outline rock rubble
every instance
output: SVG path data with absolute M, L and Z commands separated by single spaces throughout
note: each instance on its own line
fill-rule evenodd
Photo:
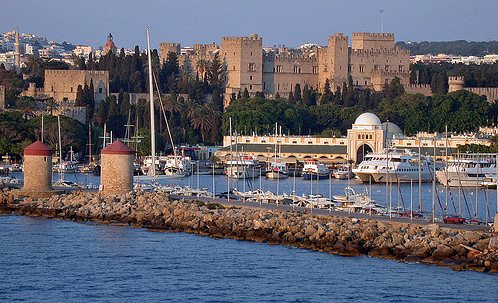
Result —
M 26 215 L 77 221 L 88 221 L 111 224 L 123 224 L 152 229 L 195 233 L 206 236 L 287 245 L 345 256 L 353 256 L 366 255 L 409 262 L 418 262 L 451 267 L 455 270 L 469 270 L 498 273 L 498 237 L 493 234 L 442 228 L 435 224 L 425 226 L 400 223 L 379 222 L 372 220 L 365 220 L 247 208 L 227 207 L 214 203 L 196 201 L 172 200 L 166 193 L 132 192 L 127 194 L 102 197 L 94 193 L 70 193 L 45 199 L 34 200 L 30 198 L 15 200 L 10 191 L 4 190 L 0 195 L 0 211 Z

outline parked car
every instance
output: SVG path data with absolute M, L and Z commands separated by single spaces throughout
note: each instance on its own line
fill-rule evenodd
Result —
M 223 192 L 217 195 L 216 196 L 222 199 L 228 199 L 228 196 L 231 196 L 230 197 L 229 199 L 231 200 L 236 200 L 239 198 L 231 191 L 230 191 L 229 195 L 228 195 L 228 192 Z
M 448 216 L 443 219 L 444 224 L 445 223 L 454 224 L 464 224 L 466 221 L 466 219 L 458 216 L 454 216 L 454 215 L 452 216 Z

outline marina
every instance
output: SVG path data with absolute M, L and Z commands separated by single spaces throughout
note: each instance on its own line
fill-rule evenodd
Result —
M 433 196 L 433 183 L 422 183 L 419 191 L 418 182 L 402 183 L 387 183 L 387 193 L 385 183 L 364 183 L 357 179 L 347 180 L 340 180 L 333 178 L 331 173 L 327 179 L 316 180 L 305 180 L 301 178 L 292 176 L 286 179 L 274 180 L 263 178 L 230 179 L 225 175 L 200 174 L 195 171 L 192 175 L 183 177 L 173 177 L 165 175 L 152 176 L 134 176 L 134 183 L 137 188 L 153 190 L 165 190 L 170 193 L 176 187 L 175 194 L 194 196 L 212 197 L 214 192 L 218 197 L 230 187 L 230 191 L 238 192 L 235 198 L 250 200 L 265 203 L 275 203 L 299 206 L 300 207 L 353 211 L 349 209 L 343 209 L 344 204 L 338 196 L 347 196 L 344 189 L 351 188 L 356 193 L 349 196 L 353 199 L 358 193 L 366 199 L 375 201 L 377 206 L 371 208 L 378 214 L 382 213 L 388 217 L 409 216 L 411 212 L 415 217 L 422 216 L 431 222 L 434 212 L 436 222 L 442 222 L 445 217 L 455 215 L 466 218 L 468 222 L 484 224 L 493 221 L 497 203 L 496 190 L 482 187 L 454 188 L 437 185 Z M 65 187 L 98 189 L 100 182 L 100 177 L 90 173 L 67 173 L 63 175 L 66 183 Z M 15 180 L 13 186 L 22 185 L 23 172 L 11 172 L 8 177 Z M 53 183 L 62 178 L 59 174 L 53 173 Z M 368 205 L 362 212 L 370 213 Z

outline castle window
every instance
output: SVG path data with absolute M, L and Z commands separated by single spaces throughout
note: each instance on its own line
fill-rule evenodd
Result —
M 403 72 L 404 69 L 403 66 L 404 65 L 400 65 L 398 66 L 399 72 Z
M 359 65 L 359 70 L 361 73 L 365 72 L 365 65 Z
M 385 65 L 385 71 L 389 71 L 391 68 L 391 66 L 389 65 Z
M 277 73 L 281 73 L 282 71 L 282 65 L 277 65 L 276 67 L 276 71 Z
M 356 82 L 356 85 L 359 85 L 358 79 Z
M 381 69 L 380 65 L 374 65 L 374 70 L 377 71 Z
M 313 66 L 313 73 L 316 74 L 318 73 L 318 66 Z
M 359 133 L 358 138 L 359 139 L 361 139 L 361 135 Z
M 348 72 L 351 72 L 352 70 L 352 65 L 348 65 Z
M 266 89 L 266 82 L 263 82 L 263 89 Z
M 73 87 L 70 87 L 70 91 L 72 94 L 73 90 Z
M 280 89 L 280 84 L 277 84 L 277 91 L 281 90 Z
M 294 66 L 294 73 L 301 73 L 301 68 L 297 66 Z
M 236 70 L 236 66 L 233 66 L 233 70 L 235 71 Z
M 365 87 L 367 85 L 367 81 L 365 81 Z
M 52 85 L 51 89 L 52 93 L 54 91 L 54 87 Z
M 255 71 L 255 63 L 249 63 L 248 66 L 248 70 L 251 71 Z
M 253 54 L 253 52 L 250 52 L 251 57 Z
M 254 77 L 250 76 L 250 80 L 252 80 L 252 78 Z
M 328 69 L 327 65 L 324 65 L 324 71 L 327 72 L 328 70 Z
M 99 88 L 99 93 L 102 93 L 102 88 Z

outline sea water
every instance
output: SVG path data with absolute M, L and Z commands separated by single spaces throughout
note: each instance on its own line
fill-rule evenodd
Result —
M 411 264 L 369 257 L 343 257 L 291 247 L 225 239 L 216 239 L 183 233 L 155 232 L 123 226 L 83 223 L 10 215 L 0 217 L 0 302 L 247 302 L 496 302 L 498 277 L 490 274 L 471 272 L 455 272 L 448 268 L 422 264 Z

